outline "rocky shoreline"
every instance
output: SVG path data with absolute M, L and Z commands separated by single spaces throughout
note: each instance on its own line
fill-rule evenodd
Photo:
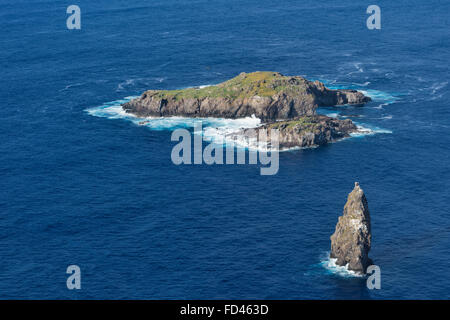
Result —
M 303 147 L 319 146 L 348 136 L 357 129 L 350 119 L 343 120 L 315 114 L 318 106 L 332 106 L 349 104 L 360 105 L 370 101 L 370 98 L 355 90 L 334 90 L 326 88 L 324 84 L 318 81 L 311 81 L 299 76 L 285 76 L 276 72 L 254 72 L 252 73 L 242 73 L 236 77 L 215 86 L 177 90 L 148 90 L 139 97 L 121 105 L 124 111 L 138 117 L 169 117 L 173 116 L 188 117 L 209 117 L 234 119 L 255 116 L 265 123 L 256 130 L 269 130 L 278 129 L 280 134 L 280 148 Z

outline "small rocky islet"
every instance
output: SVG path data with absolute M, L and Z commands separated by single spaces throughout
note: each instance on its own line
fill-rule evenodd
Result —
M 371 248 L 371 239 L 372 239 L 370 214 L 366 197 L 358 182 L 355 182 L 354 190 L 349 195 L 342 214 L 338 220 L 335 231 L 331 237 L 331 247 L 330 258 L 335 260 L 336 265 L 341 266 L 346 266 L 348 270 L 353 271 L 359 274 L 365 274 L 369 265 L 373 263 L 368 254 Z
M 242 73 L 236 77 L 214 86 L 198 87 L 176 90 L 148 90 L 139 97 L 121 105 L 124 111 L 138 117 L 169 117 L 173 116 L 188 117 L 210 117 L 235 119 L 254 116 L 260 119 L 264 124 L 255 130 L 279 130 L 279 143 L 281 148 L 318 146 L 347 137 L 358 130 L 355 124 L 349 119 L 342 120 L 335 118 L 317 114 L 316 109 L 322 106 L 361 105 L 372 100 L 359 91 L 347 89 L 338 90 L 328 89 L 321 81 L 311 81 L 299 76 L 285 76 L 276 72 L 260 72 Z M 244 128 L 240 133 L 246 133 Z

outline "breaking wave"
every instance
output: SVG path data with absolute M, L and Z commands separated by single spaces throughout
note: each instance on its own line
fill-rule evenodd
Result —
M 399 101 L 399 98 L 390 93 L 378 90 L 372 89 L 360 89 L 358 90 L 368 97 L 372 98 L 373 101 L 382 103 L 381 106 L 383 106 L 395 103 L 395 102 Z
M 364 278 L 365 276 L 359 273 L 357 273 L 351 270 L 348 270 L 347 266 L 340 266 L 336 264 L 337 259 L 330 258 L 329 256 L 329 252 L 327 252 L 321 260 L 320 265 L 326 269 L 329 274 L 334 274 L 342 277 L 349 278 Z
M 138 97 L 130 96 L 122 99 L 106 103 L 97 107 L 86 109 L 87 113 L 93 116 L 111 119 L 123 119 L 131 122 L 137 125 L 146 127 L 152 130 L 172 130 L 180 128 L 192 128 L 201 123 L 203 128 L 203 136 L 204 140 L 218 143 L 230 141 L 230 136 L 240 130 L 245 129 L 255 128 L 261 125 L 261 120 L 255 116 L 238 119 L 212 118 L 199 118 L 177 117 L 148 117 L 144 118 L 138 117 L 124 111 L 121 105 Z M 236 139 L 236 145 L 245 145 L 244 140 Z M 250 148 L 254 145 L 250 139 Z
M 361 124 L 354 121 L 354 122 L 358 129 L 358 131 L 350 134 L 351 137 L 363 137 L 368 135 L 383 134 L 392 134 L 392 131 L 374 126 L 373 126 L 366 124 Z

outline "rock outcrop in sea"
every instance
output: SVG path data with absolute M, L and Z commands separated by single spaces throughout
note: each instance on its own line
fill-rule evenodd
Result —
M 351 133 L 358 130 L 355 124 L 349 119 L 342 120 L 322 115 L 316 115 L 312 116 L 305 116 L 286 121 L 279 121 L 263 125 L 253 129 L 245 129 L 235 135 L 249 136 L 252 133 L 261 140 L 265 138 L 269 140 L 271 136 L 271 131 L 275 129 L 279 131 L 278 139 L 279 149 L 287 149 L 297 147 L 303 148 L 319 146 L 336 141 L 343 138 L 349 137 Z M 266 134 L 260 134 L 260 130 L 264 130 Z M 261 141 L 264 142 L 269 142 L 271 141 Z
M 331 249 L 330 258 L 336 259 L 336 264 L 340 266 L 347 266 L 348 269 L 361 274 L 365 274 L 368 266 L 372 264 L 371 260 L 368 256 L 371 246 L 371 226 L 369 209 L 366 197 L 358 182 L 355 182 L 355 186 L 353 190 L 348 196 L 348 200 L 344 207 L 343 215 L 339 217 L 335 232 L 331 237 Z
M 252 73 L 242 73 L 236 77 L 214 86 L 191 88 L 179 90 L 148 90 L 139 97 L 122 105 L 125 111 L 139 117 L 165 117 L 169 116 L 239 118 L 248 117 L 253 115 L 265 122 L 280 120 L 293 119 L 300 116 L 314 115 L 317 106 L 329 106 L 349 104 L 362 104 L 372 100 L 356 90 L 333 90 L 326 88 L 322 82 L 316 81 L 311 81 L 299 76 L 285 76 L 276 72 L 254 72 Z

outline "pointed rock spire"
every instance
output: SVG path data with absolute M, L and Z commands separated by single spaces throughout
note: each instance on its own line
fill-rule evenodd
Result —
M 349 270 L 365 274 L 367 268 L 372 262 L 368 257 L 371 245 L 371 226 L 369 209 L 366 197 L 358 182 L 355 182 L 355 186 L 353 190 L 348 196 L 347 202 L 344 207 L 343 215 L 339 217 L 335 232 L 331 237 L 331 249 L 330 258 L 336 259 L 336 264 L 342 266 L 347 266 Z

